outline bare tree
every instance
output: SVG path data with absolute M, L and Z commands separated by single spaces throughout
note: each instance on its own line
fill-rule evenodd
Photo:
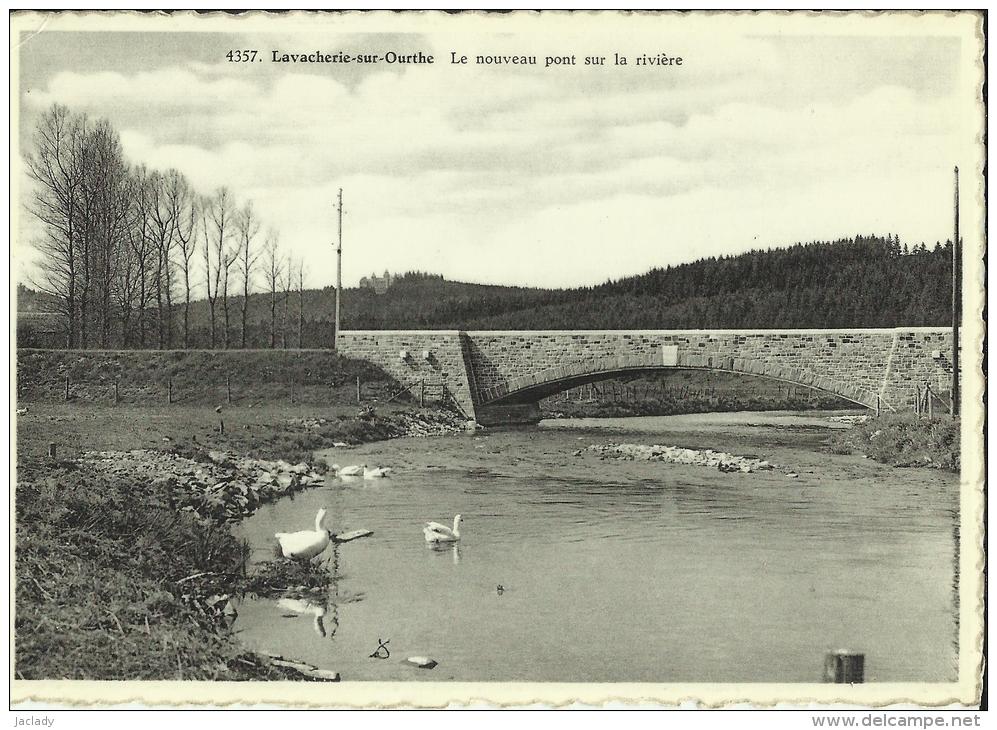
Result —
M 154 238 L 152 234 L 152 214 L 151 209 L 153 202 L 151 176 L 144 167 L 140 167 L 133 174 L 132 191 L 130 197 L 130 221 L 127 233 L 127 243 L 135 271 L 136 284 L 135 289 L 136 298 L 135 306 L 138 316 L 138 343 L 141 348 L 146 347 L 147 319 L 147 310 L 152 298 L 154 290 L 153 286 L 155 255 Z M 128 335 L 123 329 L 123 337 L 127 339 Z
M 217 344 L 216 305 L 220 293 L 224 290 L 223 305 L 226 309 L 226 329 L 224 340 L 227 346 L 228 339 L 227 302 L 227 276 L 233 260 L 227 240 L 231 234 L 232 200 L 227 188 L 223 187 L 218 189 L 212 198 L 204 202 L 202 209 L 202 227 L 204 235 L 204 250 L 206 293 L 209 306 L 211 347 L 215 348 Z
M 124 259 L 122 253 L 125 248 L 129 215 L 130 174 L 124 159 L 119 137 L 107 121 L 102 120 L 96 123 L 89 137 L 84 190 L 90 202 L 91 216 L 87 222 L 91 241 L 91 251 L 94 329 L 100 346 L 106 349 L 110 344 L 113 315 L 112 305 L 119 267 Z
M 157 348 L 163 349 L 171 338 L 172 323 L 170 314 L 171 304 L 171 291 L 170 260 L 172 253 L 176 222 L 168 191 L 170 184 L 166 175 L 154 171 L 150 176 L 149 181 L 151 198 L 150 213 L 151 222 L 150 229 L 155 257 L 155 272 L 154 281 L 157 315 Z
M 34 149 L 27 157 L 28 172 L 35 184 L 30 209 L 43 225 L 43 237 L 35 243 L 42 256 L 36 287 L 54 296 L 66 321 L 66 345 L 72 347 L 90 347 L 93 337 L 100 346 L 109 346 L 115 309 L 118 270 L 123 261 L 128 219 L 129 171 L 124 160 L 118 135 L 106 121 L 90 122 L 85 115 L 75 114 L 64 106 L 54 105 L 38 120 L 33 137 Z
M 86 131 L 86 118 L 72 114 L 66 106 L 53 105 L 39 120 L 33 135 L 34 150 L 26 159 L 28 173 L 37 185 L 29 208 L 44 226 L 44 236 L 35 244 L 41 256 L 39 278 L 32 282 L 42 291 L 54 297 L 66 319 L 66 346 L 74 348 L 78 343 L 79 276 L 82 263 L 78 259 L 77 243 L 78 239 L 77 225 L 83 173 L 83 166 L 78 154 Z
M 267 234 L 264 251 L 264 262 L 265 268 L 264 273 L 270 297 L 270 330 L 269 345 L 271 349 L 276 348 L 276 316 L 278 292 L 282 285 L 282 260 L 279 248 L 277 232 L 272 229 Z
M 253 249 L 253 242 L 260 230 L 260 224 L 254 212 L 252 202 L 248 202 L 239 212 L 236 223 L 239 244 L 238 257 L 238 269 L 242 275 L 243 293 L 241 312 L 241 327 L 240 348 L 245 349 L 247 345 L 247 326 L 249 299 L 253 269 L 260 254 Z
M 288 255 L 286 266 L 286 274 L 283 279 L 284 285 L 282 297 L 281 336 L 281 345 L 282 349 L 287 349 L 288 345 L 287 335 L 288 319 L 288 306 L 292 285 L 294 266 L 292 257 Z
M 184 284 L 183 337 L 183 348 L 190 348 L 189 327 L 191 292 L 191 278 L 192 260 L 196 250 L 197 238 L 196 233 L 198 217 L 200 213 L 197 199 L 184 177 L 178 176 L 177 183 L 171 190 L 171 203 L 176 221 L 177 251 Z
M 222 286 L 221 291 L 223 311 L 224 326 L 223 335 L 223 349 L 229 349 L 231 332 L 230 321 L 229 295 L 230 287 L 229 282 L 232 268 L 238 257 L 238 246 L 230 246 L 221 251 L 222 281 Z
M 31 284 L 53 298 L 55 311 L 64 317 L 66 347 L 147 346 L 154 312 L 157 347 L 173 347 L 179 334 L 174 298 L 183 295 L 183 346 L 191 346 L 191 297 L 199 271 L 198 258 L 201 253 L 213 348 L 219 346 L 217 304 L 220 296 L 224 315 L 223 345 L 228 348 L 232 334 L 230 305 L 233 293 L 242 288 L 240 346 L 245 348 L 250 341 L 249 302 L 260 257 L 259 244 L 260 220 L 250 204 L 238 209 L 230 191 L 221 187 L 211 198 L 199 199 L 182 173 L 172 169 L 164 173 L 128 165 L 118 134 L 107 120 L 94 120 L 56 104 L 40 114 L 32 135 L 32 150 L 25 156 L 31 184 L 28 207 L 41 224 L 41 235 L 33 242 L 40 255 Z M 271 263 L 267 278 L 271 292 L 271 346 L 276 346 L 278 290 L 282 292 L 283 322 L 286 331 L 292 271 L 278 252 L 276 233 L 268 237 Z M 232 277 L 241 274 L 241 288 Z M 282 344 L 287 345 L 287 332 L 282 333 Z M 302 326 L 299 312 L 299 345 Z
M 304 298 L 303 292 L 304 276 L 304 263 L 303 258 L 299 261 L 297 289 L 298 295 L 298 317 L 297 330 L 298 348 L 303 349 L 303 320 Z

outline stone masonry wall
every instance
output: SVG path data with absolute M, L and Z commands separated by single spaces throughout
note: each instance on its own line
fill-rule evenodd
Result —
M 404 385 L 415 385 L 423 380 L 429 387 L 444 383 L 458 405 L 470 419 L 475 416 L 468 376 L 468 369 L 461 344 L 460 334 L 456 331 L 342 331 L 338 338 L 338 351 L 345 356 L 367 360 L 381 367 Z M 439 387 L 430 387 L 426 395 L 434 400 L 440 396 Z M 411 392 L 418 397 L 419 391 L 417 387 Z M 404 350 L 408 357 L 400 357 Z
M 709 368 L 777 378 L 827 390 L 874 408 L 878 399 L 885 409 L 904 410 L 913 408 L 915 393 L 929 383 L 935 392 L 948 392 L 951 373 L 951 332 L 943 327 L 857 330 L 683 331 L 525 331 L 518 332 L 398 331 L 348 331 L 340 333 L 339 348 L 343 355 L 366 359 L 382 367 L 404 385 L 445 383 L 457 404 L 471 418 L 481 406 L 497 403 L 528 402 L 556 389 L 560 381 L 623 370 L 659 369 L 667 365 L 680 368 Z M 440 390 L 432 387 L 427 394 L 435 398 Z M 664 348 L 673 350 L 666 362 Z
M 890 330 L 655 331 L 468 332 L 469 352 L 479 403 L 493 402 L 544 383 L 599 370 L 646 368 L 663 365 L 662 346 L 678 346 L 678 367 L 710 367 L 792 380 L 834 392 L 870 406 L 875 406 L 877 393 L 886 408 L 904 409 L 912 407 L 915 389 L 927 382 L 937 391 L 947 390 L 951 369 L 951 334 L 943 329 L 918 328 Z

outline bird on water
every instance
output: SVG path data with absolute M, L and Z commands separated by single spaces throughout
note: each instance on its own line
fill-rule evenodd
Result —
M 460 540 L 460 524 L 462 520 L 462 516 L 458 513 L 454 518 L 452 529 L 446 526 L 436 522 L 429 522 L 424 526 L 423 530 L 426 541 L 435 543 L 444 542 L 456 542 Z
M 317 513 L 315 520 L 314 530 L 304 530 L 291 533 L 276 533 L 275 536 L 280 546 L 281 551 L 284 557 L 302 560 L 308 560 L 322 553 L 328 546 L 332 539 L 332 532 L 321 527 L 326 513 L 326 508 L 320 508 Z

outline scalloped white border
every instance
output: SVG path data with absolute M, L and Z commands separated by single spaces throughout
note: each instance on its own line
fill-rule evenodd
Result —
M 793 705 L 884 707 L 898 704 L 927 707 L 978 704 L 981 688 L 983 623 L 984 379 L 982 360 L 985 326 L 982 316 L 986 293 L 983 262 L 986 218 L 983 191 L 985 108 L 982 99 L 984 34 L 979 13 L 938 11 L 852 11 L 832 15 L 803 11 L 696 10 L 691 12 L 523 11 L 501 15 L 473 11 L 455 15 L 433 12 L 293 12 L 281 15 L 255 10 L 241 14 L 141 13 L 124 9 L 112 12 L 61 12 L 50 16 L 26 11 L 10 16 L 10 145 L 17 148 L 17 34 L 23 30 L 162 30 L 192 32 L 258 29 L 276 31 L 315 30 L 320 24 L 333 31 L 368 32 L 541 33 L 579 31 L 597 26 L 600 34 L 626 33 L 637 17 L 644 28 L 658 22 L 683 23 L 689 31 L 722 35 L 724 25 L 748 26 L 757 32 L 778 22 L 779 30 L 859 35 L 884 32 L 884 22 L 898 35 L 933 21 L 943 33 L 963 36 L 963 92 L 979 100 L 975 124 L 978 158 L 961 161 L 962 229 L 964 238 L 962 439 L 959 681 L 952 683 L 867 684 L 854 686 L 814 684 L 715 684 L 405 683 L 344 682 L 339 684 L 263 683 L 12 681 L 10 703 L 35 703 L 93 707 L 128 704 L 187 706 L 275 705 L 289 707 L 441 707 L 459 705 L 525 706 L 539 703 L 549 706 L 614 703 L 671 706 L 695 704 L 701 707 Z M 10 241 L 16 241 L 18 207 L 16 162 L 11 158 Z M 10 577 L 10 633 L 13 637 L 13 570 Z M 11 503 L 10 555 L 14 551 L 13 507 Z M 11 485 L 14 480 L 14 443 L 11 437 Z M 15 353 L 10 350 L 10 373 L 15 372 Z M 16 287 L 10 286 L 11 312 Z

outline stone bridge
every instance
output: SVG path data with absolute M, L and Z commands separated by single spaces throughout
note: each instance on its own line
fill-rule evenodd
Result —
M 427 384 L 426 393 L 435 401 L 443 392 L 470 417 L 484 424 L 536 419 L 538 400 L 571 387 L 624 374 L 673 369 L 706 369 L 774 379 L 830 392 L 865 407 L 894 411 L 913 409 L 918 389 L 929 384 L 936 393 L 948 392 L 952 369 L 951 331 L 943 328 L 901 328 L 893 329 L 780 330 L 505 331 L 341 331 L 338 351 L 346 356 L 365 359 L 379 365 L 405 385 Z

